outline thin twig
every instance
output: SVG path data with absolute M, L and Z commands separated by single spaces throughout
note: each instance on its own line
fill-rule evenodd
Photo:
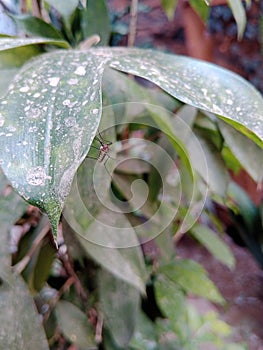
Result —
M 50 225 L 48 223 L 40 232 L 37 236 L 33 242 L 33 243 L 27 254 L 27 255 L 23 256 L 25 257 L 13 267 L 14 271 L 15 272 L 19 274 L 23 271 L 29 262 L 35 251 L 38 246 L 42 240 L 48 233 L 50 229 Z
M 137 26 L 137 20 L 138 4 L 138 0 L 132 0 L 131 5 L 130 16 L 131 16 L 129 29 L 128 44 L 129 47 L 133 47 L 135 43 L 136 34 Z

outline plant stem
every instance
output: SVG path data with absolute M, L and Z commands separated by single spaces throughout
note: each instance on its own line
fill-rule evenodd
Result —
M 138 0 L 132 0 L 131 5 L 130 16 L 131 16 L 129 29 L 128 44 L 129 47 L 133 47 L 135 43 L 137 22 L 138 3 Z

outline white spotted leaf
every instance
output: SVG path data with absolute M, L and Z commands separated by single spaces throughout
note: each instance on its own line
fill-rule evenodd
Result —
M 119 48 L 96 48 L 85 51 L 57 51 L 39 56 L 21 69 L 12 82 L 6 94 L 0 101 L 0 165 L 16 190 L 27 200 L 45 210 L 48 214 L 52 224 L 53 232 L 56 236 L 58 221 L 75 173 L 87 154 L 100 122 L 101 110 L 101 80 L 106 63 L 112 68 L 142 77 L 151 81 L 182 102 L 213 113 L 240 131 L 262 147 L 263 143 L 263 100 L 259 92 L 239 76 L 215 65 L 182 56 L 171 55 L 151 50 Z M 0 48 L 4 50 L 29 44 L 29 41 L 21 41 L 20 45 L 16 38 Z
M 58 221 L 66 198 L 70 190 L 71 183 L 75 173 L 87 154 L 98 127 L 101 115 L 101 79 L 106 59 L 100 56 L 88 55 L 84 52 L 64 51 L 59 51 L 49 54 L 43 55 L 23 67 L 10 86 L 7 93 L 0 102 L 0 163 L 5 173 L 15 189 L 28 201 L 46 211 L 50 218 L 54 234 L 56 235 Z

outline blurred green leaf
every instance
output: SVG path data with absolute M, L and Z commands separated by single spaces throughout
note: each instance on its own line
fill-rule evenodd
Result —
M 211 192 L 218 195 L 223 198 L 226 197 L 227 188 L 230 178 L 222 158 L 220 153 L 212 143 L 208 141 L 200 135 L 196 134 L 205 158 L 205 166 L 200 160 L 200 155 L 198 155 L 198 150 L 191 140 L 188 146 L 189 152 L 193 166 L 207 183 Z
M 99 164 L 98 173 L 94 177 L 94 169 L 88 165 L 91 160 L 87 160 L 81 166 L 75 179 L 63 213 L 65 219 L 75 232 L 75 236 L 89 256 L 106 269 L 117 277 L 129 283 L 139 290 L 143 293 L 145 289 L 146 272 L 142 253 L 139 242 L 133 228 L 125 217 L 108 199 L 108 191 L 111 179 L 109 175 L 105 180 L 105 170 L 102 164 Z M 95 185 L 93 180 L 95 177 Z
M 54 7 L 61 15 L 64 19 L 66 23 L 69 23 L 70 18 L 73 13 L 77 7 L 79 1 L 77 0 L 66 0 L 68 1 L 60 0 L 45 0 L 45 2 Z
M 246 13 L 243 5 L 241 0 L 229 0 L 227 1 L 233 13 L 233 15 L 237 24 L 238 32 L 238 39 L 241 40 L 246 26 Z
M 40 37 L 36 38 L 0 38 L 0 51 L 3 51 L 20 47 L 22 47 L 30 45 L 36 45 L 43 44 L 59 46 L 64 48 L 68 48 L 70 47 L 68 43 L 66 41 L 62 40 L 47 38 L 43 37 L 39 38 Z M 20 60 L 24 58 L 22 57 L 21 56 Z
M 84 40 L 90 36 L 94 34 L 98 34 L 101 40 L 98 45 L 104 46 L 108 45 L 109 42 L 111 29 L 110 24 L 109 15 L 107 6 L 107 2 L 104 0 L 87 0 L 87 6 L 85 10 L 81 12 L 81 27 L 84 39 Z
M 226 143 L 230 148 L 233 153 L 239 161 L 240 163 L 248 173 L 254 180 L 256 182 L 260 183 L 263 179 L 263 173 L 262 169 L 263 159 L 263 149 L 261 148 L 252 141 L 236 130 L 232 127 L 225 123 L 220 120 L 219 127 L 221 132 L 224 138 Z
M 224 145 L 221 154 L 227 168 L 227 169 L 232 170 L 235 175 L 238 174 L 242 167 L 240 163 L 231 150 L 228 146 Z
M 191 229 L 191 234 L 204 246 L 209 250 L 211 254 L 215 257 L 221 262 L 230 268 L 233 269 L 235 265 L 235 259 L 230 249 L 226 243 L 216 235 L 216 233 L 206 226 L 198 224 L 195 224 Z
M 116 343 L 119 347 L 127 348 L 135 329 L 140 303 L 140 295 L 137 289 L 122 280 L 115 277 L 105 270 L 101 270 L 98 276 L 99 286 L 100 301 L 102 304 L 102 309 L 105 320 L 105 326 L 107 327 Z
M 189 0 L 189 2 L 191 6 L 197 13 L 204 22 L 207 20 L 209 13 L 209 7 L 207 3 L 210 0 Z
M 172 328 L 182 343 L 190 337 L 187 321 L 187 317 L 185 303 L 185 296 L 180 287 L 176 282 L 160 274 L 159 274 L 156 281 L 155 280 L 154 286 L 156 301 L 161 310 L 164 314 L 169 320 Z
M 160 269 L 160 271 L 169 278 L 172 282 L 177 284 L 181 286 L 185 291 L 204 297 L 214 302 L 222 304 L 224 303 L 224 300 L 220 294 L 218 290 L 211 280 L 208 278 L 207 273 L 202 266 L 195 262 L 191 260 L 185 260 L 181 259 L 174 262 L 174 264 L 163 265 Z
M 44 331 L 41 325 L 39 318 L 33 299 L 30 295 L 27 287 L 22 279 L 19 275 L 12 275 L 12 279 L 10 279 L 8 284 L 4 282 L 0 287 L 0 325 L 1 323 L 0 335 L 1 349 L 6 349 L 19 350 L 23 349 L 32 350 L 49 350 L 49 348 Z
M 12 273 L 11 268 L 10 240 L 10 230 L 12 226 L 22 215 L 26 210 L 27 206 L 26 202 L 23 201 L 21 197 L 16 194 L 11 188 L 7 188 L 8 182 L 6 178 L 0 168 L 0 217 L 1 233 L 0 256 L 0 279 L 8 281 L 11 277 Z
M 158 346 L 157 339 L 155 332 L 154 324 L 143 312 L 139 310 L 136 325 L 135 331 L 130 343 L 131 348 L 135 350 L 159 350 Z
M 161 0 L 161 5 L 169 20 L 171 21 L 174 17 L 174 15 L 178 1 L 179 0 Z
M 64 300 L 60 300 L 56 305 L 55 311 L 57 319 L 58 324 L 63 334 L 68 340 L 74 344 L 78 345 L 82 349 L 90 349 L 95 347 L 94 336 L 94 332 L 91 327 L 89 323 L 87 315 L 83 312 L 77 307 L 71 303 Z
M 54 27 L 48 23 L 37 17 L 35 17 L 27 14 L 25 15 L 12 15 L 11 17 L 19 28 L 21 30 L 27 35 L 31 35 L 39 37 L 51 38 L 56 39 L 63 40 L 63 37 L 61 33 Z

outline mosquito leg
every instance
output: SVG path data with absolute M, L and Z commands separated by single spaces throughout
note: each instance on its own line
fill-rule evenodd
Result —
M 106 165 L 107 161 L 111 158 L 108 154 L 107 156 L 108 156 L 104 163 L 105 168 L 109 176 L 112 178 L 112 176 L 109 171 Z
M 99 139 L 97 136 L 98 141 L 102 144 L 104 143 L 109 146 L 110 145 L 113 143 L 110 141 L 105 140 L 100 133 L 99 131 L 98 136 L 99 134 Z

